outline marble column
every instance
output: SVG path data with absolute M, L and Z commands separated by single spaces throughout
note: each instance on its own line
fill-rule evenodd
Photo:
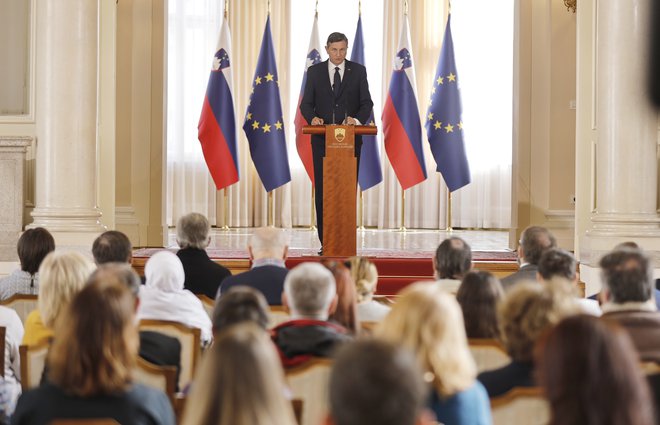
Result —
M 97 185 L 96 178 L 97 156 L 97 116 L 98 2 L 87 0 L 40 0 L 35 2 L 37 23 L 36 124 L 36 206 L 32 213 L 34 220 L 30 227 L 43 226 L 54 232 L 83 235 L 79 239 L 73 238 L 72 242 L 88 240 L 90 235 L 105 230 L 99 220 L 101 213 L 97 206 Z
M 17 261 L 16 244 L 23 228 L 24 192 L 25 163 L 27 148 L 32 143 L 32 137 L 16 137 L 0 136 L 0 205 L 4 206 L 0 210 L 0 261 Z

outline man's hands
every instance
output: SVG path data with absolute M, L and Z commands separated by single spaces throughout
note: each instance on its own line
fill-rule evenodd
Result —
M 354 118 L 352 117 L 348 117 L 343 121 L 342 125 L 358 125 L 358 121 Z M 324 120 L 322 118 L 318 117 L 314 117 L 311 121 L 310 125 L 322 125 L 324 124 Z
M 323 125 L 324 121 L 322 118 L 318 117 L 314 117 L 311 121 L 310 125 Z

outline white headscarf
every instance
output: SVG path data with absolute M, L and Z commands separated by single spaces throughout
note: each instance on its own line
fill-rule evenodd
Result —
M 183 289 L 185 278 L 184 270 L 181 262 L 176 255 L 168 251 L 162 250 L 150 257 L 146 263 L 145 272 L 146 284 L 140 288 L 140 302 L 137 316 L 138 320 L 149 319 L 175 321 L 201 330 L 201 338 L 203 342 L 209 342 L 212 338 L 212 323 L 201 302 L 192 292 Z

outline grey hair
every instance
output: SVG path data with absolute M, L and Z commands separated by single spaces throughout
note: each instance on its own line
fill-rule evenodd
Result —
M 210 225 L 206 217 L 201 214 L 192 212 L 179 218 L 176 228 L 177 236 L 177 242 L 181 248 L 190 248 L 205 249 L 208 245 L 208 240 L 210 229 Z
M 253 254 L 261 254 L 264 256 L 273 257 L 277 257 L 281 256 L 284 250 L 288 245 L 288 237 L 282 229 L 270 227 L 263 227 L 255 229 L 254 233 L 250 236 L 249 245 L 252 248 Z
M 287 275 L 284 282 L 284 290 L 292 316 L 297 317 L 315 318 L 321 320 L 327 320 L 328 314 L 328 310 L 336 294 L 336 286 L 334 278 L 331 272 L 321 264 L 312 262 L 307 262 L 299 265 L 292 269 Z

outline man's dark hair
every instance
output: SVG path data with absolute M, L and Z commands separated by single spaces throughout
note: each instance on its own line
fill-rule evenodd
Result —
M 462 239 L 457 237 L 450 237 L 442 242 L 437 248 L 435 256 L 435 266 L 439 279 L 460 279 L 470 270 L 472 261 L 472 255 L 470 246 Z
M 627 248 L 621 248 L 606 254 L 600 261 L 602 283 L 609 291 L 612 302 L 616 303 L 635 302 L 647 302 L 653 295 L 654 282 L 649 258 L 643 251 Z
M 47 254 L 55 250 L 55 242 L 53 236 L 44 228 L 39 227 L 26 230 L 20 237 L 17 244 L 17 252 L 21 265 L 21 270 L 33 275 L 37 272 L 43 260 Z
M 345 34 L 338 32 L 332 32 L 328 37 L 326 46 L 328 46 L 332 43 L 344 41 L 348 44 L 348 39 Z
M 558 248 L 552 248 L 545 251 L 542 255 L 538 264 L 538 272 L 544 280 L 549 280 L 554 277 L 561 277 L 572 281 L 576 278 L 577 261 L 571 253 Z
M 124 233 L 114 230 L 103 232 L 94 242 L 92 249 L 93 256 L 96 263 L 98 265 L 111 262 L 119 262 L 126 263 L 130 262 L 132 246 L 130 241 Z
M 365 340 L 346 343 L 339 350 L 329 379 L 329 411 L 336 425 L 361 425 L 365 424 L 394 425 L 413 425 L 421 413 L 425 404 L 428 388 L 424 382 L 415 357 L 408 349 L 377 340 Z
M 216 302 L 212 315 L 213 330 L 215 334 L 231 325 L 244 322 L 252 322 L 258 325 L 265 330 L 268 326 L 269 318 L 268 314 L 269 308 L 266 300 L 262 293 L 255 289 L 248 286 L 236 286 L 231 288 L 220 297 Z
M 526 262 L 533 265 L 538 265 L 543 252 L 551 248 L 555 248 L 557 245 L 556 239 L 548 229 L 540 226 L 530 226 L 523 231 L 520 242 L 523 256 Z

